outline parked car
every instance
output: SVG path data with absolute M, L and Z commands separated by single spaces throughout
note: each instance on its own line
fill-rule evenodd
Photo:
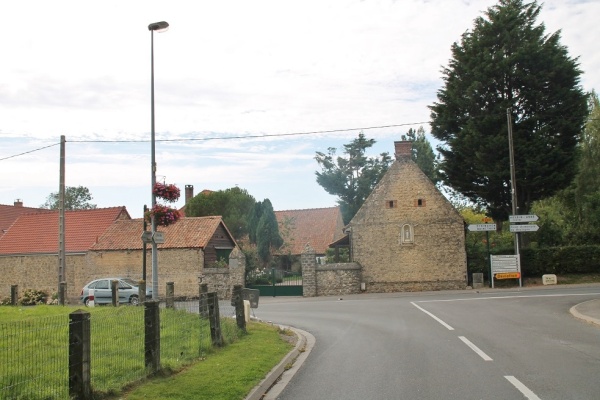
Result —
M 110 304 L 112 301 L 111 281 L 115 280 L 118 281 L 118 289 L 119 303 L 128 303 L 134 305 L 139 305 L 139 291 L 138 282 L 135 281 L 129 278 L 103 278 L 91 281 L 83 287 L 80 297 L 81 302 L 88 306 L 89 304 L 89 290 L 94 288 L 94 304 Z M 149 298 L 152 296 L 152 287 L 146 289 L 146 297 Z

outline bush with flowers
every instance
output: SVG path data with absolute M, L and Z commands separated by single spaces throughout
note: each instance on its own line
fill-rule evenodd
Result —
M 176 185 L 172 184 L 166 184 L 158 182 L 153 186 L 153 191 L 154 195 L 168 202 L 174 202 L 178 200 L 180 196 L 180 189 Z
M 178 221 L 181 217 L 181 213 L 176 209 L 161 204 L 157 204 L 144 214 L 147 221 L 151 221 L 152 216 L 154 216 L 157 225 L 163 226 L 167 226 L 172 224 Z

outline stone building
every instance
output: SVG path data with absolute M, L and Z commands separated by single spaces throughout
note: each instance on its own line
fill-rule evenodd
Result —
M 467 287 L 464 220 L 411 158 L 412 143 L 408 141 L 395 142 L 395 161 L 345 229 L 349 235 L 352 259 L 362 266 L 362 286 L 368 292 L 389 292 L 427 290 L 460 289 Z

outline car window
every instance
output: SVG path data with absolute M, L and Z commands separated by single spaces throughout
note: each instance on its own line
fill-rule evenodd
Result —
M 124 278 L 123 280 L 122 278 L 122 282 L 124 282 L 129 285 L 133 286 L 137 286 L 137 282 L 136 282 L 133 280 L 128 278 Z
M 119 279 L 119 281 L 119 289 L 130 289 L 133 287 L 124 281 Z
M 99 282 L 98 280 L 95 286 L 95 289 L 109 289 L 109 284 L 108 280 L 100 280 Z

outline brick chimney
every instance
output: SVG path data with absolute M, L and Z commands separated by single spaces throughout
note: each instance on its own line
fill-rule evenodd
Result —
M 412 141 L 396 141 L 394 142 L 395 150 L 395 156 L 397 160 L 399 160 L 403 158 L 407 158 L 410 159 L 412 155 Z
M 185 204 L 186 204 L 193 198 L 194 194 L 194 189 L 193 185 L 185 185 Z
M 17 207 L 23 207 L 23 201 L 20 199 L 16 199 L 14 202 L 14 206 Z

